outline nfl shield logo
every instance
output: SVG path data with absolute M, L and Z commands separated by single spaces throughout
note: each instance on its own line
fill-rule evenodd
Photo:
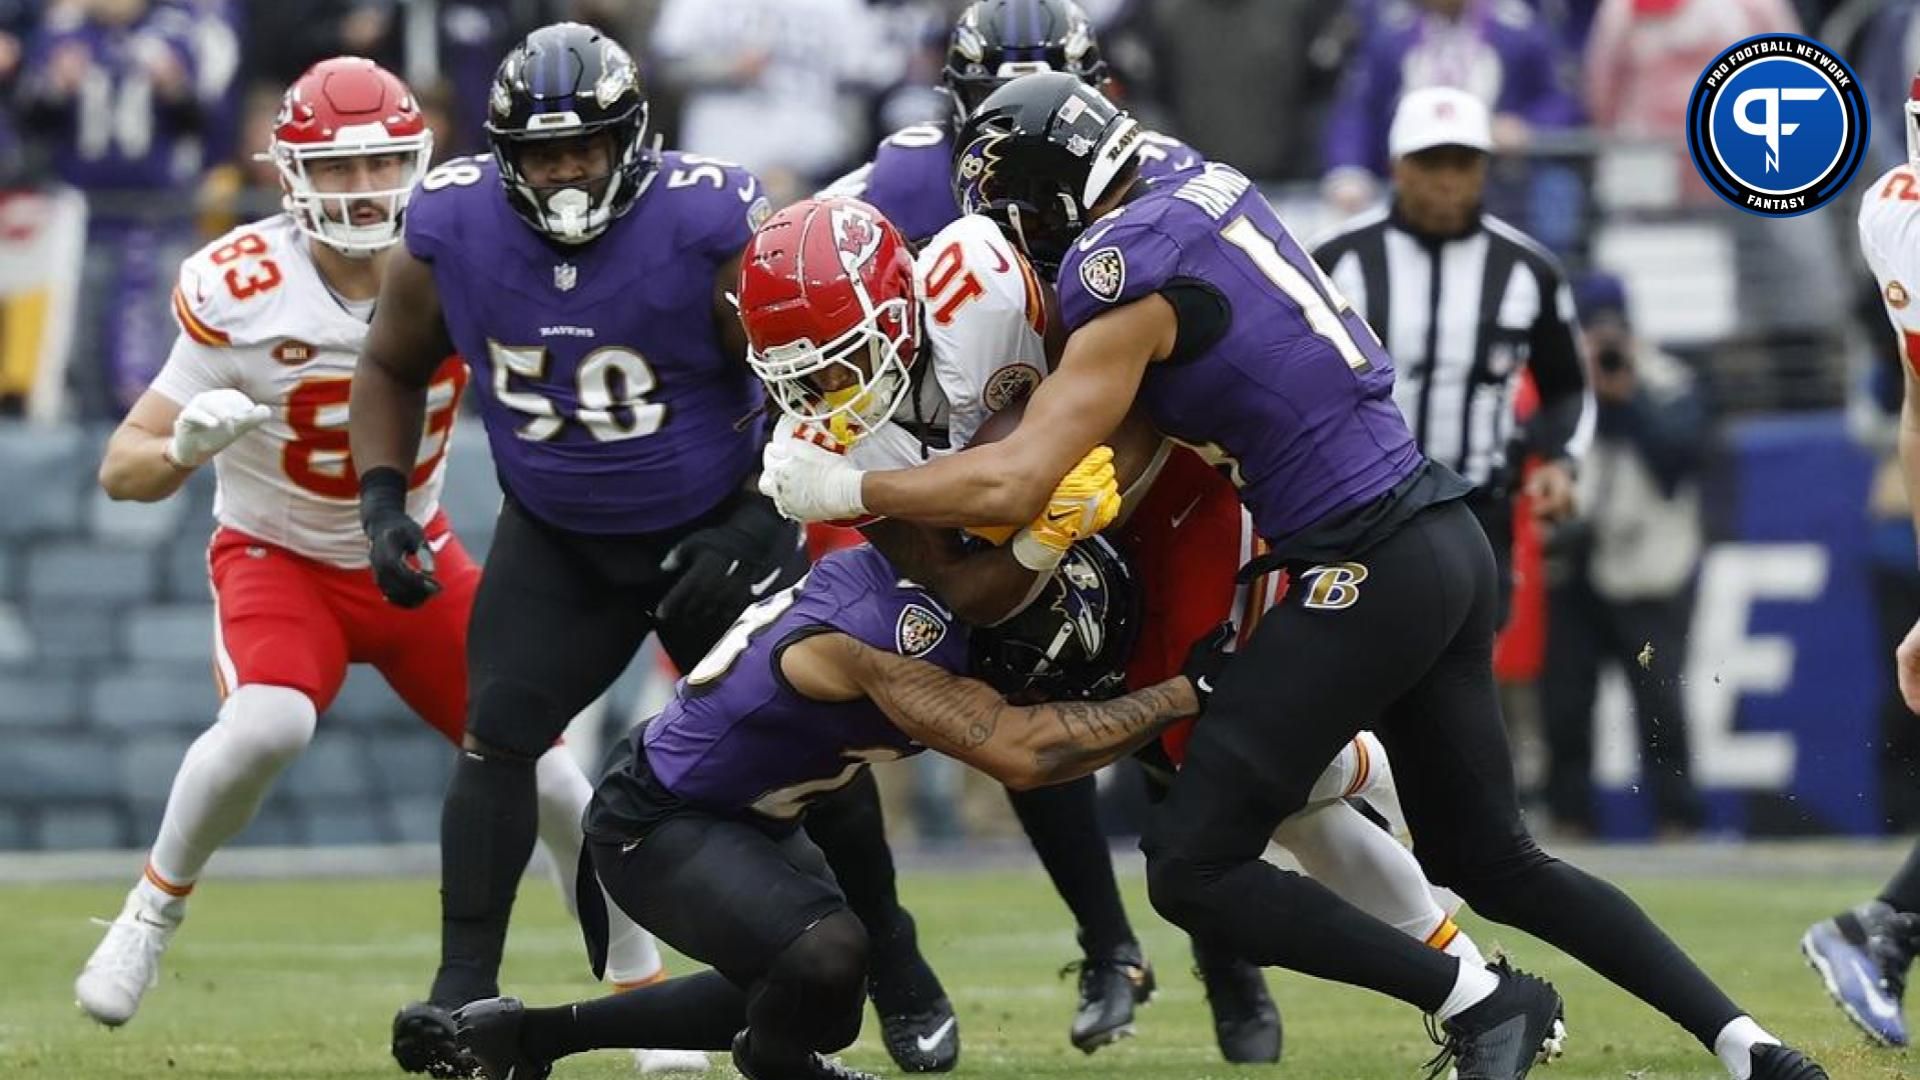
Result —
M 569 263 L 561 263 L 554 267 L 553 283 L 555 288 L 563 292 L 571 291 L 577 283 L 577 270 L 575 266 Z

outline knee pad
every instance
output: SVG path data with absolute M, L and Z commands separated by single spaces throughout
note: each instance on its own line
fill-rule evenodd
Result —
M 502 679 L 481 677 L 473 682 L 469 706 L 468 736 L 490 750 L 524 758 L 530 762 L 540 757 L 555 743 L 572 717 L 564 714 L 549 694 L 534 686 Z
M 844 908 L 819 920 L 781 953 L 769 970 L 768 979 L 796 1001 L 806 1002 L 816 1051 L 833 1052 L 851 1044 L 858 1036 L 864 1007 L 868 946 L 867 933 L 858 918 Z
M 230 693 L 219 711 L 218 721 L 233 752 L 264 765 L 281 766 L 300 754 L 311 742 L 317 724 L 317 713 L 312 700 L 304 692 L 284 687 L 260 684 L 239 686 Z
M 1179 857 L 1150 855 L 1147 862 L 1147 882 L 1150 902 L 1156 911 L 1171 922 L 1190 931 L 1205 920 L 1207 907 L 1207 878 L 1198 863 Z

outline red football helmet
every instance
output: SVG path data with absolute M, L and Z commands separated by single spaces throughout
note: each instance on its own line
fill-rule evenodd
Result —
M 742 257 L 738 304 L 749 343 L 748 362 L 785 415 L 821 426 L 843 444 L 850 444 L 879 428 L 894 415 L 910 389 L 910 371 L 920 343 L 920 309 L 915 290 L 914 260 L 905 237 L 875 208 L 854 198 L 832 197 L 803 200 L 774 215 L 753 235 Z
M 370 60 L 356 57 L 337 57 L 314 64 L 288 88 L 275 125 L 269 152 L 283 179 L 283 206 L 306 234 L 344 253 L 363 255 L 388 247 L 399 239 L 402 213 L 431 156 L 432 138 L 414 96 L 403 81 Z M 408 161 L 394 185 L 374 190 L 324 192 L 316 189 L 310 169 L 319 160 L 401 154 Z M 386 204 L 382 219 L 355 224 L 355 209 L 367 218 L 366 203 Z

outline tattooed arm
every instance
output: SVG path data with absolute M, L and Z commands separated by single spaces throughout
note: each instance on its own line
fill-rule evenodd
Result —
M 904 732 L 927 747 L 956 758 L 1019 790 L 1067 781 L 1091 773 L 1138 748 L 1176 720 L 1199 711 L 1193 687 L 1183 675 L 1144 690 L 1105 702 L 1059 702 L 1028 706 L 1011 705 L 986 683 L 952 674 L 935 665 L 869 647 L 837 632 L 810 638 L 783 651 L 781 665 L 790 683 L 804 695 L 821 700 L 870 699 Z

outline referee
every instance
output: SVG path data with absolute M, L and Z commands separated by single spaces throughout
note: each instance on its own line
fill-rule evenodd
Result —
M 1591 438 L 1594 412 L 1575 327 L 1572 296 L 1558 262 L 1539 244 L 1481 208 L 1492 141 L 1489 111 L 1477 97 L 1456 88 L 1426 88 L 1405 95 L 1389 130 L 1394 190 L 1389 206 L 1346 224 L 1313 253 L 1396 360 L 1395 398 L 1426 455 L 1452 467 L 1477 487 L 1468 500 L 1491 540 L 1500 567 L 1502 623 L 1511 590 L 1512 484 L 1523 456 L 1540 457 L 1524 488 L 1537 517 L 1560 521 L 1574 511 L 1574 469 Z M 1541 405 L 1525 429 L 1515 429 L 1515 400 L 1523 370 L 1532 374 Z

